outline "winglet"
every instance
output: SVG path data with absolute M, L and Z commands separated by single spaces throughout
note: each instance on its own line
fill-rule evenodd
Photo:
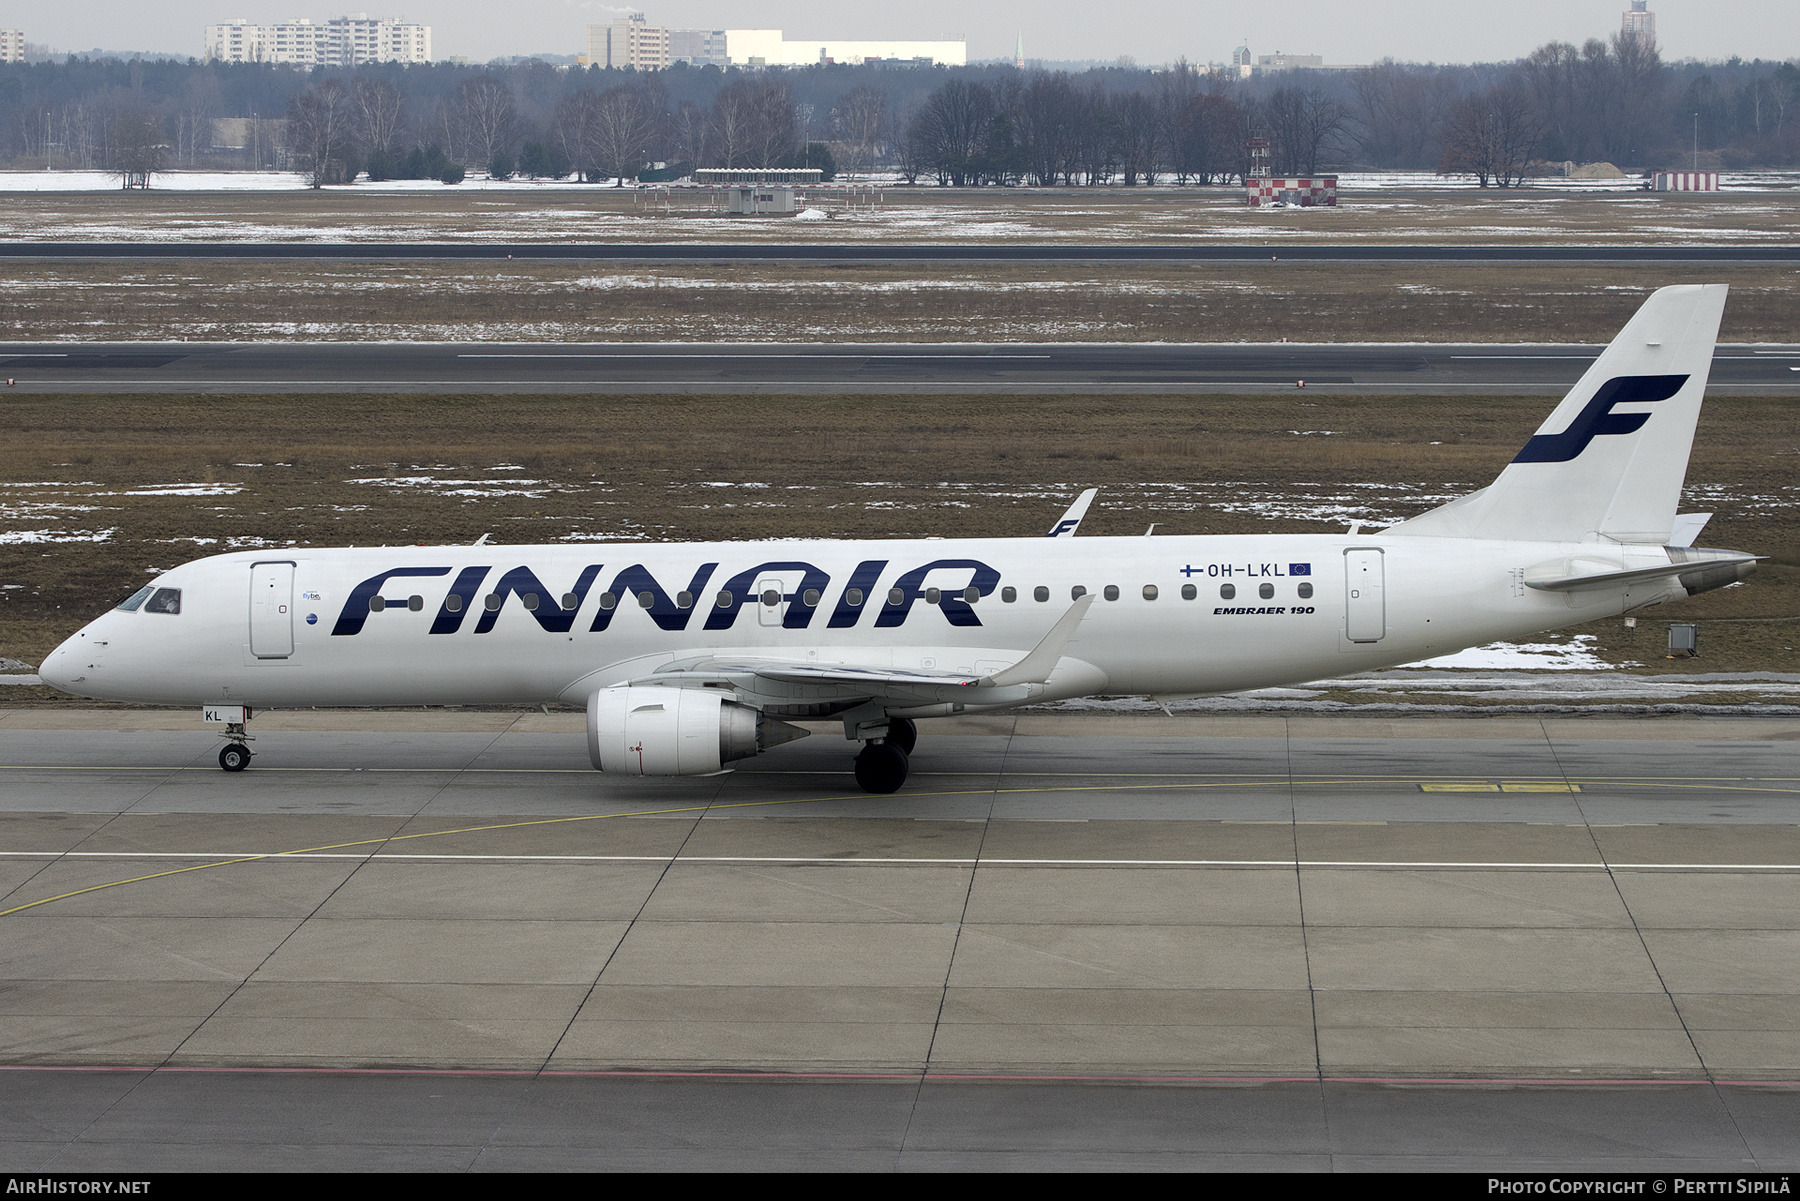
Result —
M 1082 492 L 1075 501 L 1052 528 L 1046 536 L 1050 538 L 1067 537 L 1074 536 L 1088 509 L 1097 494 L 1097 489 L 1090 488 Z
M 1046 682 L 1058 663 L 1095 597 L 1094 593 L 1088 593 L 1075 600 L 1068 611 L 1055 623 L 1035 648 L 1020 661 L 981 682 L 981 686 L 1002 687 L 1021 684 L 1040 684 Z

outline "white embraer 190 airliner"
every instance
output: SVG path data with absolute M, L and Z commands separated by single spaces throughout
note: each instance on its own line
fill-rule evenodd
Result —
M 1727 288 L 1686 285 L 1656 291 L 1492 485 L 1384 530 L 1332 534 L 1071 538 L 1089 494 L 1045 538 L 317 549 L 228 553 L 171 569 L 66 641 L 40 667 L 43 680 L 69 693 L 113 700 L 203 707 L 205 719 L 226 725 L 221 765 L 232 772 L 249 764 L 245 719 L 257 708 L 565 703 L 586 706 L 589 756 L 597 770 L 630 775 L 705 775 L 807 733 L 784 719 L 835 719 L 860 747 L 854 773 L 863 789 L 890 793 L 904 784 L 918 719 L 1101 693 L 1188 696 L 1289 684 L 1406 662 L 1638 609 L 1743 579 L 1754 556 L 1691 547 L 1705 516 L 1676 514 Z

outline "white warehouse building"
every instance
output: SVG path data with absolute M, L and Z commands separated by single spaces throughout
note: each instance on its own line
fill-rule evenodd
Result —
M 431 27 L 390 18 L 369 18 L 366 13 L 353 13 L 318 24 L 304 18 L 276 24 L 254 24 L 242 19 L 204 27 L 204 58 L 209 61 L 286 63 L 304 65 L 352 67 L 374 62 L 427 63 L 431 61 Z
M 732 66 L 806 66 L 824 63 L 857 64 L 872 61 L 930 62 L 937 65 L 962 66 L 967 64 L 966 41 L 910 41 L 836 40 L 832 39 L 786 40 L 782 30 L 754 29 L 725 30 L 726 51 Z

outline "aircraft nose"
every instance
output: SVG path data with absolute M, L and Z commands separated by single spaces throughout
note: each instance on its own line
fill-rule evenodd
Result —
M 78 661 L 79 651 L 72 647 L 78 637 L 66 641 L 44 658 L 37 672 L 43 683 L 64 692 L 76 693 L 79 686 L 80 678 L 85 678 L 84 665 Z

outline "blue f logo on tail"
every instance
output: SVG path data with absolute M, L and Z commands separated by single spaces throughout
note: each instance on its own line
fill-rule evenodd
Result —
M 1674 396 L 1690 377 L 1685 375 L 1618 376 L 1602 385 L 1565 431 L 1559 434 L 1534 435 L 1512 462 L 1519 463 L 1561 463 L 1576 459 L 1596 436 L 1630 434 L 1640 429 L 1649 419 L 1649 413 L 1618 414 L 1611 411 L 1619 404 L 1658 402 Z

